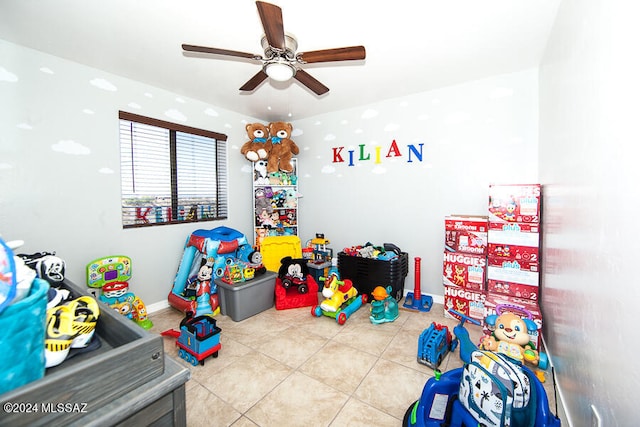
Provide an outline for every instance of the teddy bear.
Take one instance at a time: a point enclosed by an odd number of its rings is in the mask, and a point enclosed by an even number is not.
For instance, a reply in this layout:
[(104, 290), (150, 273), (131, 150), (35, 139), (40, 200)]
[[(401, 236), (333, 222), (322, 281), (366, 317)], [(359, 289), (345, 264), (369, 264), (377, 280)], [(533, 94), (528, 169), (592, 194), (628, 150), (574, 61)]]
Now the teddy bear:
[(249, 141), (245, 142), (241, 148), (240, 152), (244, 155), (246, 159), (255, 162), (259, 160), (268, 158), (271, 148), (271, 142), (269, 138), (269, 129), (264, 125), (260, 123), (250, 123), (245, 126)]
[(531, 341), (529, 334), (529, 330), (537, 330), (537, 325), (531, 320), (520, 316), (512, 312), (506, 311), (498, 315), (491, 315), (486, 317), (485, 321), (493, 330), (491, 334), (483, 337), (480, 343), (480, 348), (486, 350), (502, 353), (514, 359), (528, 363), (534, 366), (538, 366), (540, 360), (540, 356), (534, 345)]
[(299, 154), (299, 148), (294, 141), (290, 139), (293, 127), (291, 123), (281, 122), (270, 122), (268, 128), (270, 136), (271, 148), (268, 159), (267, 171), (271, 173), (281, 170), (285, 172), (293, 172), (293, 167), (291, 163), (292, 156)]

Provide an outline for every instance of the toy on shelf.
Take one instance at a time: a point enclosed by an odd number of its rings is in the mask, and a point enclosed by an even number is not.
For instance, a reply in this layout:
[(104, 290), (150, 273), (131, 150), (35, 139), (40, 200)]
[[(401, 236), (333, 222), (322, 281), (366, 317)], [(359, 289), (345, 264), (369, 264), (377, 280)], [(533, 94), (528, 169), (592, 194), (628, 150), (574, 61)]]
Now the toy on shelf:
[(481, 338), (480, 349), (493, 351), (504, 354), (516, 360), (544, 370), (548, 364), (548, 359), (545, 353), (537, 351), (535, 345), (531, 340), (529, 333), (537, 331), (538, 326), (532, 319), (531, 313), (527, 310), (520, 307), (507, 304), (499, 304), (496, 308), (496, 314), (490, 315), (485, 318), (485, 322), (489, 329), (490, 333)]
[(378, 286), (372, 291), (373, 300), (371, 301), (370, 314), (370, 319), (371, 323), (376, 324), (391, 322), (397, 319), (399, 315), (398, 304), (396, 300), (391, 296), (392, 288), (390, 285), (385, 289), (383, 286)]
[(178, 356), (195, 366), (199, 363), (200, 365), (204, 365), (204, 360), (209, 356), (216, 358), (221, 347), (220, 340), (220, 335), (221, 329), (216, 325), (216, 321), (213, 317), (205, 315), (192, 317), (189, 313), (180, 323), (180, 332), (173, 329), (163, 331), (161, 335), (177, 338), (176, 345), (179, 349)]
[(313, 306), (311, 312), (314, 317), (326, 316), (335, 318), (339, 325), (343, 325), (349, 317), (363, 305), (367, 303), (367, 294), (359, 295), (357, 290), (349, 279), (343, 281), (338, 279), (337, 275), (333, 274), (326, 278), (320, 278), (324, 283), (322, 290), (322, 294), (325, 298), (320, 305)]
[[(262, 268), (262, 255), (250, 245), (245, 235), (238, 231), (227, 227), (222, 226), (211, 230), (195, 230), (187, 239), (181, 261), (171, 290), (168, 297), (168, 301), (171, 306), (186, 313), (190, 312), (196, 316), (208, 314), (214, 315), (219, 313), (219, 300), (214, 279), (227, 277), (231, 281), (238, 280), (237, 268), (229, 266), (238, 265), (242, 273), (247, 267), (253, 268), (253, 273), (267, 270)], [(247, 280), (248, 276), (243, 275), (241, 280)]]
[(415, 272), (414, 277), (414, 292), (409, 292), (407, 293), (403, 307), (408, 309), (428, 312), (430, 310), (434, 301), (431, 296), (421, 294), (421, 257), (415, 257), (414, 262), (414, 268)]
[(145, 329), (150, 329), (153, 325), (152, 321), (148, 318), (146, 307), (142, 300), (133, 293), (129, 291), (129, 285), (128, 280), (132, 278), (131, 259), (126, 256), (118, 255), (99, 258), (88, 264), (86, 268), (88, 286), (92, 288), (101, 288), (101, 293), (99, 299), (121, 314), (132, 320)]

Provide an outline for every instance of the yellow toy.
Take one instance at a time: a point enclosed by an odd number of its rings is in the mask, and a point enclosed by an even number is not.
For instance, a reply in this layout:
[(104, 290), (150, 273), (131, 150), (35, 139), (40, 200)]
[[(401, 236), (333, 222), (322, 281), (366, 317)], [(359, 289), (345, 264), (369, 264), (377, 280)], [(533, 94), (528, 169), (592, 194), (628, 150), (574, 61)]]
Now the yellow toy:
[(357, 296), (358, 292), (350, 280), (346, 279), (343, 281), (339, 280), (335, 275), (331, 275), (325, 282), (322, 291), (322, 295), (326, 298), (320, 305), (321, 309), (328, 312), (335, 312), (346, 302), (350, 299)]

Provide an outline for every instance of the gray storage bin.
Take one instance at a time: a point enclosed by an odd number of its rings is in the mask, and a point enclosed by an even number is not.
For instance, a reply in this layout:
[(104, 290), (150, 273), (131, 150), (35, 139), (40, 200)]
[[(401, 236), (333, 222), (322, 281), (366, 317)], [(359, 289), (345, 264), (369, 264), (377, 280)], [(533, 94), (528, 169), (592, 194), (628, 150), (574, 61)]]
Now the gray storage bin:
[(240, 321), (266, 310), (274, 306), (275, 298), (275, 285), (276, 273), (268, 271), (251, 280), (234, 284), (229, 284), (220, 279), (215, 279), (222, 314), (230, 317), (235, 321)]

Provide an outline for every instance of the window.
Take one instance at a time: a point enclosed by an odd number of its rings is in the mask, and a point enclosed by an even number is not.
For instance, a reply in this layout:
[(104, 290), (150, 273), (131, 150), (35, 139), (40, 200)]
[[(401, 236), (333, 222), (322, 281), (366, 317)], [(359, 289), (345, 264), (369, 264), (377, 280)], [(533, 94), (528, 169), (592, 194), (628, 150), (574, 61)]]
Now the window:
[(119, 115), (120, 123), (120, 144), (122, 219), (124, 228), (227, 219), (227, 158), (226, 135), (145, 117), (120, 111)]

